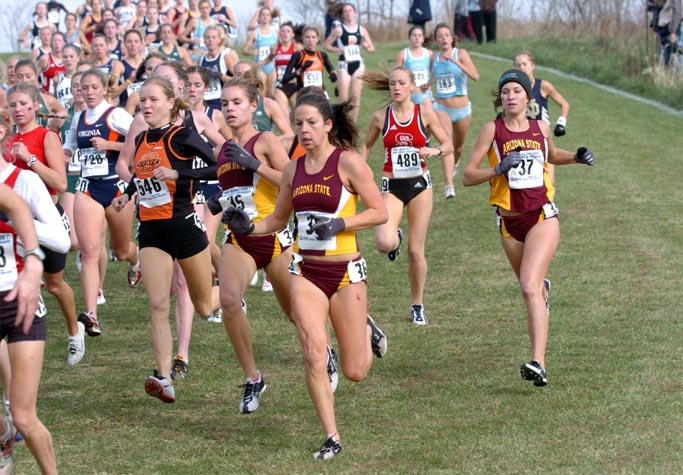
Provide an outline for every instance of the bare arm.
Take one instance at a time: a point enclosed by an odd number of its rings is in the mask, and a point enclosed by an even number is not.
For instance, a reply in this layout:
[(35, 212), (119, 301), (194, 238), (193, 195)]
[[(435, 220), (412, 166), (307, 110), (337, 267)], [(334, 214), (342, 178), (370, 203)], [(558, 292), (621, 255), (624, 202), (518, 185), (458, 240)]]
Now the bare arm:
[(447, 57), (451, 61), (461, 69), (468, 77), (474, 81), (479, 81), (479, 74), (467, 51), (463, 49), (458, 49), (458, 58), (453, 60), (452, 56)]
[(289, 119), (283, 109), (272, 99), (264, 97), (263, 100), (265, 111), (282, 135), (294, 135)]
[(360, 156), (366, 161), (368, 160), (369, 154), (376, 141), (379, 136), (384, 125), (384, 108), (374, 112), (369, 127), (365, 140), (360, 150)]
[(496, 176), (494, 167), (479, 168), (485, 157), (493, 142), (495, 131), (495, 122), (489, 122), (483, 126), (479, 134), (472, 150), (467, 164), (463, 173), (462, 181), (464, 186), (471, 186), (486, 182), (490, 180)]
[(353, 151), (344, 151), (340, 158), (339, 165), (340, 177), (346, 186), (357, 193), (363, 202), (365, 209), (361, 212), (353, 216), (344, 217), (345, 229), (349, 231), (356, 231), (370, 228), (385, 223), (388, 218), (388, 213), (385, 205), (378, 188), (374, 181), (372, 172), (368, 165), (365, 161), (360, 159), (359, 155)]
[(568, 103), (564, 98), (549, 81), (543, 80), (541, 85), (542, 87), (542, 94), (546, 97), (551, 98), (561, 109), (560, 116), (567, 118), (570, 107)]
[(369, 53), (374, 53), (375, 51), (375, 47), (369, 34), (367, 31), (364, 27), (360, 27), (361, 31), (361, 34), (363, 38), (362, 45)]

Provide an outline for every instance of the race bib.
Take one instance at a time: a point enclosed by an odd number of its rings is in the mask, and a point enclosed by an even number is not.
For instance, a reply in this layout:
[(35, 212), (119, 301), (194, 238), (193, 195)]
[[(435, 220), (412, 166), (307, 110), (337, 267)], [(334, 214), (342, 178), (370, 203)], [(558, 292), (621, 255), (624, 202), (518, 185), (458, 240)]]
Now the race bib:
[(133, 94), (137, 92), (141, 89), (143, 82), (137, 82), (135, 83), (129, 84), (126, 89), (127, 93), (129, 97)]
[(280, 244), (283, 248), (284, 248), (288, 247), (292, 245), (294, 241), (293, 238), (292, 233), (288, 227), (277, 233), (277, 237)]
[(75, 191), (81, 192), (83, 193), (87, 193), (89, 188), (89, 180), (85, 178), (79, 177), (76, 183), (75, 187)]
[(282, 79), (286, 70), (286, 65), (280, 65), (276, 67), (277, 75), (277, 79), (278, 81), (282, 81)]
[(324, 240), (320, 239), (317, 234), (313, 229), (318, 222), (327, 218), (331, 219), (337, 217), (333, 214), (314, 211), (304, 211), (296, 213), (297, 233), (299, 249), (304, 250), (312, 250), (323, 251), (336, 249), (336, 235)]
[(171, 196), (165, 181), (158, 181), (155, 177), (151, 177), (140, 179), (136, 177), (135, 181), (140, 202), (141, 205), (150, 208), (167, 204), (171, 202)]
[(345, 61), (350, 62), (356, 62), (361, 60), (361, 56), (360, 45), (356, 44), (344, 46), (344, 57)]
[(203, 96), (204, 100), (213, 100), (220, 99), (221, 96), (222, 86), (220, 79), (216, 78), (211, 78), (208, 86)]
[(60, 16), (59, 11), (55, 11), (53, 10), (48, 12), (47, 17), (48, 21), (53, 24), (58, 25), (60, 20)]
[(349, 283), (358, 283), (367, 280), (367, 265), (365, 259), (361, 257), (360, 259), (354, 261), (350, 261), (347, 266), (347, 271), (349, 278)]
[(558, 215), (559, 211), (553, 202), (549, 202), (542, 206), (544, 214), (545, 219), (549, 219)]
[(429, 79), (429, 74), (428, 70), (424, 69), (422, 70), (414, 70), (413, 73), (415, 81), (415, 83), (417, 87), (421, 87), (423, 85), (427, 84), (427, 83)]
[(0, 291), (4, 291), (11, 290), (14, 286), (18, 277), (16, 257), (14, 250), (14, 235), (11, 233), (0, 233)]
[(451, 94), (456, 92), (455, 76), (452, 74), (447, 74), (436, 78), (436, 89), (438, 94)]
[(224, 210), (231, 208), (239, 209), (245, 212), (252, 220), (258, 216), (254, 200), (254, 186), (243, 186), (241, 187), (233, 187), (224, 191), (219, 199), (221, 205)]
[(393, 174), (397, 178), (407, 178), (419, 176), (422, 174), (421, 161), (417, 149), (414, 147), (400, 146), (402, 147), (393, 147), (391, 151), (391, 157)]
[(380, 188), (380, 192), (383, 193), (387, 193), (389, 192), (389, 188), (390, 180), (388, 177), (381, 177)]
[(70, 158), (67, 167), (67, 173), (75, 174), (81, 172), (80, 149), (76, 149)]
[(106, 155), (106, 151), (99, 151), (94, 148), (81, 149), (80, 157), (81, 163), (81, 177), (98, 177), (107, 176), (109, 173), (109, 166), (108, 159)]
[(321, 71), (305, 71), (303, 74), (304, 87), (308, 86), (312, 86), (321, 87), (323, 84), (323, 79)]
[(526, 189), (539, 187), (543, 185), (544, 167), (544, 158), (543, 153), (539, 150), (527, 150), (519, 152), (523, 158), (518, 165), (508, 171), (508, 181), (510, 189)]
[(262, 61), (267, 59), (271, 53), (271, 47), (269, 46), (263, 46), (258, 49), (257, 61)]
[(303, 260), (302, 256), (296, 253), (292, 253), (292, 258), (290, 262), (289, 269), (288, 269), (290, 273), (296, 275), (300, 275), (302, 274), (300, 266), (300, 264)]

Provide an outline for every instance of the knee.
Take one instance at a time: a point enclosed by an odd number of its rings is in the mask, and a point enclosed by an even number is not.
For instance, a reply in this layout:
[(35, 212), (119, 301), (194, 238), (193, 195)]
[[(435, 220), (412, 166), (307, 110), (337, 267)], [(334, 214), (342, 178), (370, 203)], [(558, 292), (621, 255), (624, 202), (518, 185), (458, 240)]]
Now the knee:
[(149, 296), (149, 303), (152, 316), (162, 314), (167, 316), (170, 312), (170, 300), (168, 297), (154, 296)]
[(220, 304), (224, 314), (224, 319), (230, 319), (237, 315), (241, 315), (242, 313), (241, 297), (234, 295), (226, 295), (222, 293), (220, 297)]
[(67, 285), (64, 280), (46, 279), (46, 286), (48, 293), (58, 299), (61, 297), (65, 286)]
[(461, 156), (464, 150), (464, 143), (462, 144), (455, 144), (454, 147), (454, 155), (457, 157)]
[(393, 233), (389, 232), (382, 232), (376, 234), (376, 246), (379, 252), (383, 253), (387, 253), (394, 250), (397, 245), (397, 233), (395, 230)]
[(326, 372), (326, 363), (327, 353), (324, 345), (315, 345), (308, 343), (303, 343), (303, 354), (304, 364), (307, 372), (315, 374), (322, 372)]
[(345, 378), (353, 382), (358, 382), (363, 381), (366, 377), (369, 369), (369, 365), (364, 367), (357, 364), (351, 364), (345, 365), (342, 359), (342, 370)]
[(523, 297), (525, 301), (530, 299), (536, 296), (541, 294), (541, 290), (540, 285), (535, 285), (537, 284), (524, 280), (520, 280), (520, 289)]
[(424, 254), (424, 249), (421, 247), (418, 248), (409, 246), (408, 253), (409, 260), (410, 264), (415, 265), (420, 265), (426, 268), (426, 260)]
[(37, 418), (35, 411), (25, 411), (12, 407), (11, 411), (13, 419), (13, 423), (19, 433), (20, 433), (24, 436), (30, 436), (30, 434)]
[(118, 261), (122, 261), (127, 260), (130, 254), (128, 245), (124, 246), (120, 246), (116, 248), (112, 248), (113, 253), (116, 258)]

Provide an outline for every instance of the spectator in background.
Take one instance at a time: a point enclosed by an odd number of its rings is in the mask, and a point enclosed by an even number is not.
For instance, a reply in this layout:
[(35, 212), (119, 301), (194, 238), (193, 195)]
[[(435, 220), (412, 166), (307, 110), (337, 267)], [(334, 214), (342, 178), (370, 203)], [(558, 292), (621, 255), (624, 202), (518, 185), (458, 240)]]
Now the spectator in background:
[(468, 0), (456, 0), (454, 11), (454, 33), (460, 41), (466, 40), (469, 36), (467, 29), (468, 29), (467, 23), (469, 13), (468, 6)]
[(409, 10), (408, 23), (413, 25), (422, 27), (423, 30), (426, 30), (426, 23), (432, 20), (432, 16), (431, 11), (430, 4), (429, 0), (413, 0)]
[(343, 3), (339, 0), (326, 0), (326, 4), (327, 8), (325, 16), (325, 29), (324, 36), (323, 40), (326, 40), (334, 28), (341, 23), (342, 11)]
[(676, 43), (676, 34), (679, 27), (680, 27), (683, 7), (683, 0), (666, 0), (658, 16), (657, 31), (660, 41), (660, 53), (664, 64), (669, 66), (672, 52)]
[[(483, 42), (483, 38), (482, 21), (483, 23), (481, 8), (480, 4), (480, 0), (468, 0), (468, 13), (469, 19), (471, 23), (471, 31), (469, 35), (468, 34), (468, 39), (472, 39), (476, 38), (477, 43), (480, 44)], [(470, 35), (473, 33), (474, 34), (474, 38)]]
[(486, 42), (496, 42), (496, 27), (497, 21), (496, 6), (497, 0), (480, 0), (481, 14), (486, 37)]

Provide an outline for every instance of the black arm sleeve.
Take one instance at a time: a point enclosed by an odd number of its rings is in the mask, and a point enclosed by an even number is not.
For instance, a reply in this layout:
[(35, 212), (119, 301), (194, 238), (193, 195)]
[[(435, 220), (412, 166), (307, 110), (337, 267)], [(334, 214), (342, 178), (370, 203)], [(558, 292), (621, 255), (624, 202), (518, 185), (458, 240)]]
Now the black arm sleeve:
[(199, 136), (196, 131), (184, 128), (175, 134), (171, 140), (171, 147), (176, 154), (182, 157), (198, 157), (206, 163), (208, 167), (196, 169), (178, 169), (179, 178), (186, 178), (206, 180), (216, 180), (216, 162), (213, 155), (213, 148)]
[(296, 67), (300, 60), (301, 55), (299, 51), (295, 51), (290, 59), (282, 78), (282, 84), (287, 83), (295, 79), (298, 79), (299, 75), (297, 71), (296, 72)]
[(326, 52), (321, 52), (323, 57), (324, 65), (328, 73), (335, 71), (335, 69), (330, 60), (329, 57)]
[(125, 191), (124, 192), (129, 198), (130, 199), (137, 191), (137, 189), (135, 181), (136, 176), (133, 173)]

